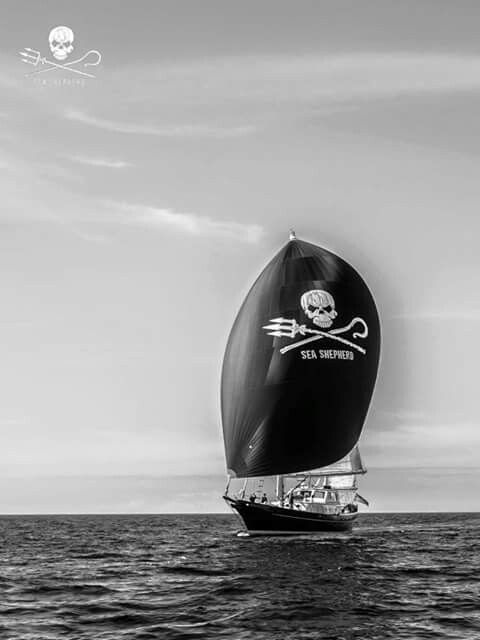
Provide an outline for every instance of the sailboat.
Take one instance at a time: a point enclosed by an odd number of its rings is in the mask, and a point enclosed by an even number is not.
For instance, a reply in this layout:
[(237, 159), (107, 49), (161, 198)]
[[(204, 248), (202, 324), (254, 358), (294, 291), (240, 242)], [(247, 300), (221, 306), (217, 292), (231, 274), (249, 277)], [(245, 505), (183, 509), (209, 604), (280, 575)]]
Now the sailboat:
[[(361, 459), (358, 443), (375, 385), (380, 353), (380, 323), (373, 296), (359, 273), (343, 259), (326, 249), (298, 239), (292, 231), (288, 242), (267, 265), (251, 288), (238, 313), (229, 337), (223, 362), (221, 386), (221, 407), (228, 480), (223, 498), (240, 518), (244, 526), (244, 535), (285, 535), (350, 530), (358, 514), (358, 503), (369, 504), (358, 492), (357, 477), (366, 472)], [(238, 491), (232, 491), (232, 481), (244, 480)]]

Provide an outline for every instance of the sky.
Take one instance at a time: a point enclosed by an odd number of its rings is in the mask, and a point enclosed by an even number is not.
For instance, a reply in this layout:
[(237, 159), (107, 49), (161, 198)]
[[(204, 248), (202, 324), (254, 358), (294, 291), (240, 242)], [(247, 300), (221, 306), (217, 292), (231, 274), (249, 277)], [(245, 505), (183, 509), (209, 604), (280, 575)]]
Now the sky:
[[(475, 2), (356, 0), (245, 1), (33, 2), (4, 1), (0, 53), (0, 288), (4, 300), (0, 320), (0, 512), (104, 512), (221, 511), (225, 468), (219, 406), (220, 369), (225, 343), (238, 308), (260, 270), (287, 240), (290, 226), (299, 237), (337, 252), (360, 271), (374, 294), (382, 322), (382, 357), (377, 386), (360, 445), (368, 473), (361, 486), (374, 511), (477, 510), (480, 485), (480, 407), (477, 388), (480, 347), (479, 160), (480, 150), (480, 6)], [(73, 60), (94, 49), (103, 56), (98, 67), (80, 67), (96, 76), (89, 79), (61, 68), (25, 77), (38, 68), (23, 63), (19, 54), (26, 46), (52, 61), (48, 33), (59, 24), (74, 30)]]

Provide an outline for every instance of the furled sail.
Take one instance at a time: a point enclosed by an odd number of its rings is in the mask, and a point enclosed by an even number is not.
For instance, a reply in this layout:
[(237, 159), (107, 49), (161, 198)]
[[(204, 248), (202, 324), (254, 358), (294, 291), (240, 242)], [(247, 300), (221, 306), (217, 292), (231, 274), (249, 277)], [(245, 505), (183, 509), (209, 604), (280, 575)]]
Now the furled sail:
[(340, 476), (344, 475), (348, 476), (352, 475), (365, 473), (359, 450), (356, 445), (351, 452), (339, 460), (331, 464), (316, 471), (319, 475), (330, 476)]
[[(317, 469), (307, 470), (310, 475), (322, 477), (344, 476), (352, 477), (358, 474), (366, 473), (366, 470), (363, 465), (358, 446), (356, 446), (348, 454), (339, 460), (329, 465)], [(302, 477), (305, 472), (295, 472), (297, 473), (290, 474), (289, 477)]]
[(356, 446), (349, 454), (340, 460), (332, 464), (315, 471), (316, 474), (322, 475), (324, 484), (328, 484), (331, 488), (341, 490), (336, 493), (342, 503), (348, 503), (353, 501), (356, 495), (356, 475), (365, 473), (366, 471), (363, 465), (358, 447)]
[(238, 314), (229, 337), (223, 364), (221, 397), (223, 427), (228, 473), (234, 476), (245, 477), (293, 473), (330, 465), (344, 458), (355, 447), (361, 432), (376, 379), (380, 349), (380, 325), (373, 297), (360, 275), (345, 261), (327, 250), (293, 238), (270, 262), (253, 285)]

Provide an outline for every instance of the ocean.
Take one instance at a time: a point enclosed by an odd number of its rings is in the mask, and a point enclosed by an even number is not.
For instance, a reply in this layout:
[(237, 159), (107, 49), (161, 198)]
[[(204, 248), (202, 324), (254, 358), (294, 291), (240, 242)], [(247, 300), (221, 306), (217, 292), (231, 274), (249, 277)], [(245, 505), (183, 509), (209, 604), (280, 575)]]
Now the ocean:
[(43, 640), (63, 639), (122, 640), (221, 638), (267, 640), (329, 639), (334, 640), (437, 639), (474, 640), (480, 639), (480, 513), (474, 514), (362, 514), (352, 534), (327, 534), (314, 538), (238, 538), (239, 523), (234, 515), (156, 515), (4, 516), (0, 518), (0, 639)]

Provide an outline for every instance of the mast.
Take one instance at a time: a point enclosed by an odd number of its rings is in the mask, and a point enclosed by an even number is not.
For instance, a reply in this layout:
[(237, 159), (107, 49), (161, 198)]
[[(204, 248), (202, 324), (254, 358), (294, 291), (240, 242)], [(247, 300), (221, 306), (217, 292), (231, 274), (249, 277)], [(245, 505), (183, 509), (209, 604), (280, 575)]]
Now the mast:
[(279, 475), (277, 475), (276, 480), (276, 493), (278, 500), (282, 503), (283, 503), (284, 493), (284, 485), (283, 476)]

